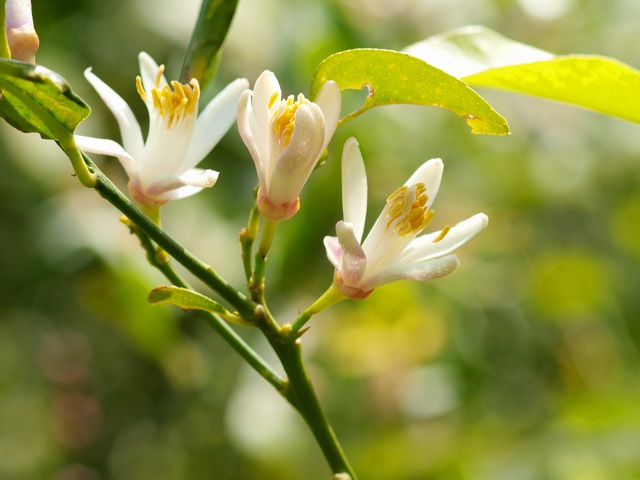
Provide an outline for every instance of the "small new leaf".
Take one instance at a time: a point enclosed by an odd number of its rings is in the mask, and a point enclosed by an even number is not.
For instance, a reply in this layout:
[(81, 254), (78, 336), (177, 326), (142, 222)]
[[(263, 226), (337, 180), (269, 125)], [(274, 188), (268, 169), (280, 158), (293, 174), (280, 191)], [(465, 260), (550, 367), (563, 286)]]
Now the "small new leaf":
[(72, 92), (67, 82), (58, 74), (41, 66), (2, 58), (0, 62), (0, 115), (10, 124), (17, 129), (25, 133), (38, 132), (43, 138), (57, 140), (70, 137), (76, 129), (77, 125), (89, 115), (90, 109), (84, 101)]
[(155, 305), (162, 304), (169, 304), (177, 306), (185, 310), (196, 310), (205, 311), (216, 314), (228, 321), (241, 325), (250, 325), (250, 323), (246, 322), (236, 315), (234, 315), (214, 300), (199, 293), (189, 289), (173, 286), (161, 286), (153, 289), (150, 293), (148, 299), (150, 303)]
[(508, 134), (509, 130), (506, 120), (500, 115), (478, 94), (462, 81), (418, 58), (396, 51), (372, 49), (356, 49), (337, 53), (325, 59), (317, 68), (312, 80), (310, 97), (314, 98), (323, 84), (329, 80), (335, 81), (341, 90), (369, 88), (369, 95), (360, 109), (348, 115), (341, 123), (375, 106), (398, 104), (408, 104), (438, 106), (450, 110), (464, 118), (470, 126), (473, 133), (492, 134)]

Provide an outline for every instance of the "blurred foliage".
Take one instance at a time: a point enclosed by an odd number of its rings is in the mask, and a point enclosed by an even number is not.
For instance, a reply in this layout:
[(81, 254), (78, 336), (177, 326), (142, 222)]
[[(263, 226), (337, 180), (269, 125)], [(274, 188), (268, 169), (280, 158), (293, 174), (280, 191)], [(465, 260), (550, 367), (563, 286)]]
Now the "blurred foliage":
[[(440, 156), (447, 166), (437, 203), (434, 229), (484, 210), (490, 217), (490, 227), (460, 253), (462, 265), (452, 276), (427, 284), (399, 283), (378, 289), (367, 302), (345, 302), (313, 319), (305, 340), (312, 374), (335, 429), (361, 478), (378, 480), (467, 479), (515, 480), (640, 479), (640, 232), (639, 227), (640, 137), (636, 125), (564, 105), (509, 94), (481, 92), (508, 119), (513, 135), (497, 138), (474, 136), (450, 111), (414, 106), (383, 107), (366, 113), (338, 131), (325, 165), (316, 171), (303, 194), (301, 211), (280, 229), (268, 267), (268, 295), (278, 319), (291, 320), (328, 286), (332, 272), (321, 242), (340, 218), (339, 152), (346, 137), (357, 134), (368, 167), (372, 221), (387, 196), (426, 158)], [(311, 437), (286, 404), (197, 318), (169, 307), (147, 305), (146, 294), (164, 281), (144, 263), (143, 253), (107, 204), (77, 183), (68, 162), (52, 143), (0, 126), (0, 289), (0, 478), (74, 480), (327, 479), (329, 472)], [(550, 3), (527, 0), (241, 0), (211, 93), (238, 75), (254, 80), (265, 67), (277, 73), (285, 93), (307, 92), (313, 72), (322, 59), (340, 50), (362, 47), (399, 49), (431, 35), (466, 24), (484, 24), (513, 39), (559, 54), (580, 52), (610, 55), (638, 68), (640, 55), (639, 5), (633, 0), (559, 0)], [(88, 66), (131, 103), (141, 119), (145, 110), (134, 86), (139, 49), (166, 63), (169, 76), (177, 76), (199, 7), (196, 1), (137, 0), (32, 2), (41, 45), (37, 61), (63, 75), (94, 110), (79, 131), (117, 138), (116, 123), (81, 74)], [(165, 228), (237, 285), (243, 284), (236, 234), (245, 222), (257, 176), (236, 132), (231, 132), (204, 163), (222, 172), (219, 183), (209, 191), (166, 207)], [(114, 159), (97, 159), (113, 179), (125, 179)], [(250, 330), (237, 327), (245, 337), (261, 346)]]

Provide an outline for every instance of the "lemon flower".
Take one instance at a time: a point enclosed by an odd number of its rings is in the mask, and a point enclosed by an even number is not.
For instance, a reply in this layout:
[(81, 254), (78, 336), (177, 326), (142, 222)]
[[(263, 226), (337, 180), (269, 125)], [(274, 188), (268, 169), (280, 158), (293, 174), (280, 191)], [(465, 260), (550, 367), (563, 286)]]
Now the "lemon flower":
[(147, 212), (153, 212), (170, 200), (187, 197), (214, 185), (218, 177), (217, 171), (194, 168), (213, 148), (234, 122), (237, 102), (241, 94), (248, 86), (247, 79), (238, 79), (231, 83), (210, 102), (198, 116), (199, 84), (195, 78), (188, 85), (175, 81), (168, 83), (164, 75), (164, 65), (159, 66), (148, 54), (143, 52), (139, 54), (140, 74), (136, 79), (137, 91), (147, 106), (150, 120), (147, 140), (143, 138), (140, 126), (131, 109), (121, 97), (87, 68), (85, 76), (114, 115), (119, 125), (122, 139), (122, 146), (115, 141), (76, 135), (76, 142), (79, 147), (89, 152), (113, 156), (119, 159), (129, 178), (129, 189), (134, 200)]
[(336, 224), (337, 237), (325, 237), (324, 241), (328, 258), (335, 268), (333, 287), (346, 297), (357, 299), (366, 298), (377, 287), (397, 280), (406, 279), (423, 281), (442, 277), (452, 272), (459, 264), (458, 258), (451, 253), (478, 235), (487, 225), (488, 217), (481, 213), (475, 215), (451, 228), (447, 227), (434, 233), (418, 236), (429, 224), (434, 214), (431, 206), (439, 187), (443, 171), (443, 162), (439, 159), (428, 160), (404, 184), (388, 197), (386, 205), (365, 240), (361, 243), (365, 223), (367, 188), (365, 168), (357, 141), (351, 137), (345, 144), (342, 161), (344, 220)]
[(21, 61), (31, 63), (35, 63), (35, 54), (39, 46), (39, 39), (34, 27), (31, 4), (31, 0), (7, 0), (4, 7), (5, 11), (6, 33), (8, 46), (12, 57)]
[(281, 220), (289, 218), (299, 210), (299, 195), (310, 174), (333, 135), (339, 119), (341, 104), (340, 90), (335, 82), (329, 81), (324, 84), (313, 103), (300, 94), (296, 99), (293, 95), (285, 99), (281, 98), (281, 88), (274, 74), (265, 70), (257, 80), (253, 90), (246, 90), (239, 100), (237, 114), (239, 132), (253, 159), (257, 170), (259, 185), (257, 205), (262, 215), (272, 220)]

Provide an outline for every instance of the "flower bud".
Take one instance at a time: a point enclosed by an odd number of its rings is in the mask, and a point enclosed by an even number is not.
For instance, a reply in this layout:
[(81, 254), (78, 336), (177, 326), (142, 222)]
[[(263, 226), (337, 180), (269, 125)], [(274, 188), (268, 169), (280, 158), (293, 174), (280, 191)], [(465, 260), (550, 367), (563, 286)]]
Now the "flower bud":
[(31, 63), (35, 63), (35, 54), (39, 47), (39, 39), (34, 27), (31, 9), (31, 0), (7, 0), (5, 3), (6, 27), (7, 40), (12, 58), (25, 62)]

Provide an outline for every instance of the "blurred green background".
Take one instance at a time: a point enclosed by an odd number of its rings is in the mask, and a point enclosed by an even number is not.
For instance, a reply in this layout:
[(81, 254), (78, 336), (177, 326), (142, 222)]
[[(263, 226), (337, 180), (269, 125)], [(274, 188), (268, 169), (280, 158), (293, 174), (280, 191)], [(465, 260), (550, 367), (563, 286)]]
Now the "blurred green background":
[[(640, 479), (640, 126), (569, 106), (487, 90), (480, 92), (508, 119), (513, 133), (507, 137), (473, 136), (459, 117), (438, 108), (386, 107), (370, 111), (336, 132), (326, 164), (313, 175), (302, 196), (302, 210), (279, 230), (268, 268), (268, 298), (279, 320), (290, 321), (329, 285), (332, 273), (321, 242), (340, 218), (339, 157), (344, 139), (357, 135), (368, 167), (371, 222), (390, 193), (426, 158), (443, 157), (446, 168), (433, 225), (436, 229), (482, 211), (491, 217), (488, 229), (460, 252), (462, 264), (451, 276), (429, 283), (397, 283), (377, 290), (367, 302), (345, 302), (313, 319), (305, 340), (310, 370), (333, 425), (361, 479), (384, 480), (577, 480)], [(3, 123), (0, 132), (0, 479), (17, 480), (322, 480), (331, 475), (312, 438), (292, 410), (211, 331), (195, 317), (172, 308), (147, 306), (146, 294), (165, 280), (144, 263), (143, 254), (112, 208), (73, 178), (69, 163), (53, 143), (15, 132)], [(285, 93), (307, 92), (314, 69), (331, 52), (358, 47), (400, 48), (453, 27), (482, 23), (511, 38), (557, 53), (599, 53), (640, 67), (640, 4), (635, 0), (241, 0), (212, 94), (238, 75), (253, 81), (264, 68), (276, 72)], [(119, 139), (116, 123), (81, 74), (88, 65), (128, 101), (142, 121), (147, 113), (135, 90), (138, 51), (145, 50), (177, 76), (199, 6), (198, 1), (138, 0), (32, 0), (41, 45), (38, 62), (61, 73), (94, 110), (79, 132)], [(243, 285), (236, 234), (245, 221), (257, 175), (235, 127), (203, 164), (222, 173), (215, 188), (164, 208), (166, 230), (237, 285)], [(95, 159), (122, 186), (125, 177), (115, 159)], [(252, 330), (238, 331), (268, 357), (268, 350)]]

